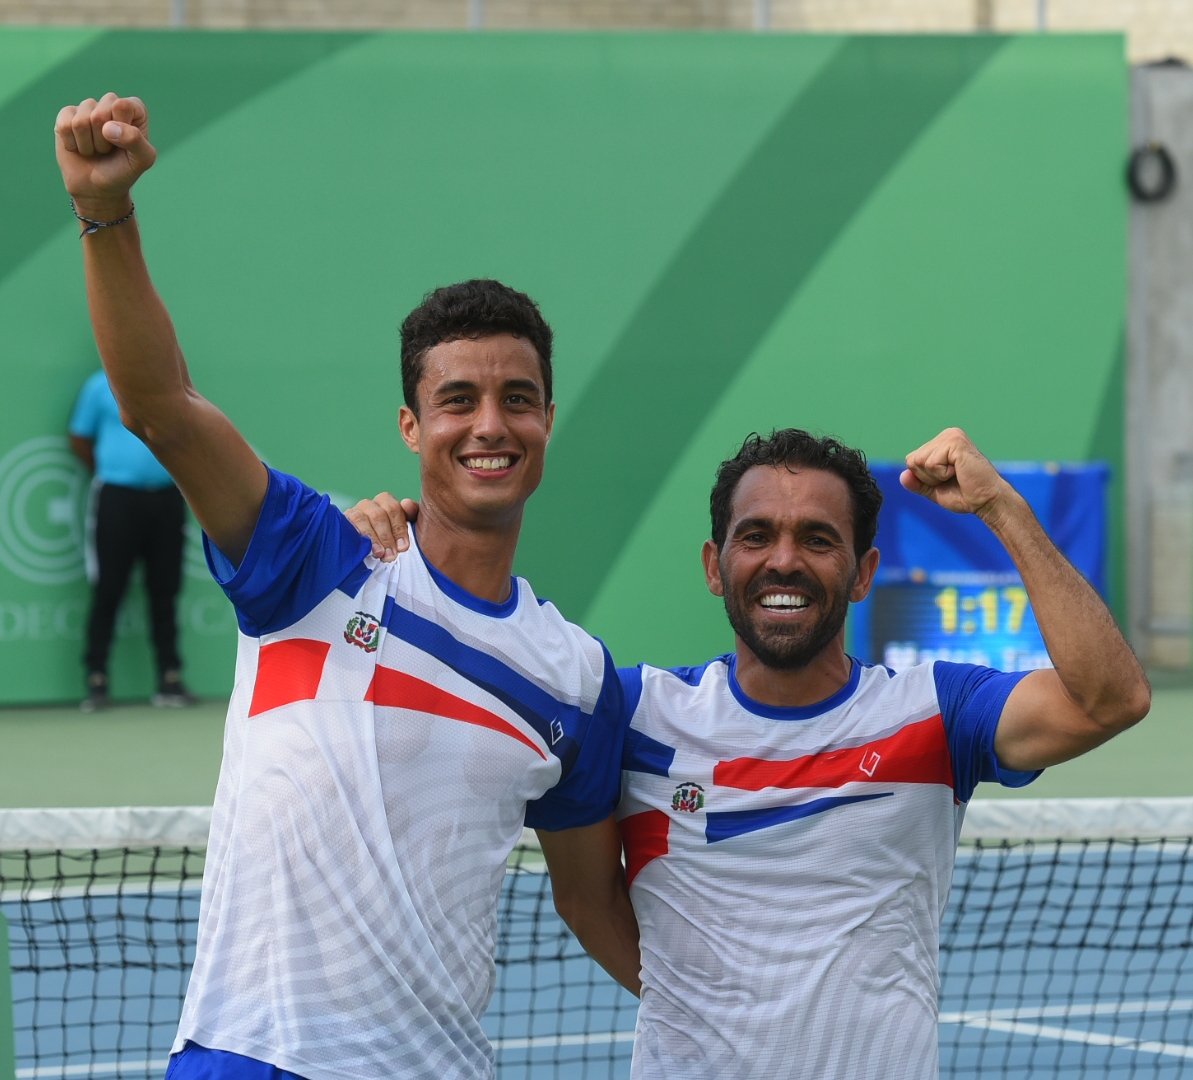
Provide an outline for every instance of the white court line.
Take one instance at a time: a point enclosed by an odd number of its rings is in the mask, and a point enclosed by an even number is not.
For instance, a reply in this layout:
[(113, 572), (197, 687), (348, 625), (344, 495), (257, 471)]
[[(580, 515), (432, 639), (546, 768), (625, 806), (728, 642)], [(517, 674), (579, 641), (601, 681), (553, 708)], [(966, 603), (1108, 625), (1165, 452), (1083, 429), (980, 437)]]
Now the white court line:
[(632, 1042), (635, 1034), (631, 1031), (572, 1035), (498, 1039), (491, 1042), (494, 1050), (553, 1048), (599, 1044)]
[(1193, 1011), (1193, 998), (1154, 1001), (1118, 1001), (1081, 1005), (1026, 1007), (1022, 1006), (1000, 1009), (966, 1012), (943, 1013), (939, 1017), (940, 1023), (967, 1023), (972, 1021), (1012, 1019), (1041, 1019), (1055, 1017), (1068, 1018), (1109, 1014), (1120, 1015)]
[(941, 1014), (938, 1021), (1017, 1035), (1080, 1043), (1093, 1046), (1109, 1046), (1162, 1056), (1193, 1059), (1193, 1047), (1181, 1044), (1139, 1040), (1134, 1038), (1028, 1022), (1024, 1018), (1043, 1019), (1053, 1017), (1073, 1018), (1098, 1016), (1107, 1014), (1132, 1015), (1190, 1011), (1193, 1007), (1193, 1000), (1177, 999), (1152, 1003), (1147, 1001), (1117, 1002), (1079, 1006), (1060, 1006), (1004, 1009), (985, 1012), (965, 1012)]
[(201, 879), (198, 875), (182, 879), (165, 877), (156, 880), (112, 885), (94, 885), (86, 887), (67, 887), (60, 885), (52, 885), (46, 888), (30, 888), (20, 887), (0, 892), (0, 903), (16, 905), (22, 902), (37, 903), (49, 901), (73, 901), (117, 897), (133, 900), (145, 897), (165, 896), (191, 899), (200, 897)]
[(1176, 1044), (1143, 1041), (1121, 1036), (1115, 1036), (1089, 1031), (1074, 1031), (1054, 1026), (995, 1020), (982, 1020), (974, 1018), (964, 1022), (965, 1026), (969, 1026), (1016, 1035), (1026, 1035), (1053, 1040), (1074, 1042), (1096, 1046), (1111, 1046), (1144, 1053), (1193, 1059), (1193, 1047)]
[(168, 1060), (129, 1061), (125, 1060), (71, 1066), (48, 1066), (17, 1069), (15, 1074), (18, 1080), (53, 1080), (57, 1078), (64, 1080), (71, 1077), (91, 1077), (113, 1075), (125, 1070), (134, 1069), (161, 1075), (167, 1066)]

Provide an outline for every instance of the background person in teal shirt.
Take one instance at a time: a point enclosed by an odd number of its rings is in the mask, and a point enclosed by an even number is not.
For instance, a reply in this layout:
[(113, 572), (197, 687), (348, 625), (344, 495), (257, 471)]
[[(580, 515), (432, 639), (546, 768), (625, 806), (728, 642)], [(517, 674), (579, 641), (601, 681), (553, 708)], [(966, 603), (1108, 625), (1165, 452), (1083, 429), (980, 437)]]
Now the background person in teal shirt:
[(184, 500), (171, 479), (144, 444), (124, 427), (105, 375), (101, 370), (84, 382), (69, 421), (70, 449), (95, 474), (87, 509), (85, 554), (87, 573), (92, 590), (84, 656), (87, 691), (80, 708), (91, 712), (108, 704), (108, 663), (117, 615), (137, 562), (144, 566), (151, 636), (157, 671), (157, 690), (151, 701), (158, 706), (179, 707), (195, 703), (183, 684), (177, 642), (176, 606), (181, 584), (186, 515)]

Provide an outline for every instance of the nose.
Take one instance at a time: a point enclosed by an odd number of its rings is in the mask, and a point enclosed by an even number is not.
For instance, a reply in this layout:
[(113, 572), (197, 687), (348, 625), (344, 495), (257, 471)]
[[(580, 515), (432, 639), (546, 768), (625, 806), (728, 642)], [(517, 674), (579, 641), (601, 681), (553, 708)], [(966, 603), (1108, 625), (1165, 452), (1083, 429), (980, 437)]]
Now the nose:
[(482, 398), (474, 415), (472, 431), (474, 437), (487, 442), (500, 442), (505, 436), (508, 430), (505, 415), (497, 398), (487, 396)]
[(790, 574), (803, 568), (802, 550), (799, 544), (791, 537), (781, 536), (772, 543), (767, 553), (766, 569), (779, 574)]

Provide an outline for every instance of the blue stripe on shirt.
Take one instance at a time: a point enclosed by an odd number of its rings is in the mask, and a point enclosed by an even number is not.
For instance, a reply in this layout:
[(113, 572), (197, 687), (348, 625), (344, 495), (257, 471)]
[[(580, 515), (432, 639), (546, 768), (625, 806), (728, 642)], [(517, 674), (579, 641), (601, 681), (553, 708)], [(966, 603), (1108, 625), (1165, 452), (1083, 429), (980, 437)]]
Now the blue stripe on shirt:
[(381, 621), (390, 632), (431, 655), (476, 686), (498, 699), (536, 731), (553, 754), (559, 758), (566, 775), (577, 754), (576, 733), (583, 731), (592, 717), (577, 706), (560, 701), (542, 687), (514, 670), (493, 656), (458, 640), (445, 628), (397, 605), (392, 596), (387, 598)]
[(883, 792), (863, 795), (827, 797), (787, 806), (772, 807), (764, 809), (707, 813), (706, 818), (705, 840), (710, 844), (715, 842), (807, 817), (814, 816), (845, 805), (870, 801), (892, 796), (894, 792)]

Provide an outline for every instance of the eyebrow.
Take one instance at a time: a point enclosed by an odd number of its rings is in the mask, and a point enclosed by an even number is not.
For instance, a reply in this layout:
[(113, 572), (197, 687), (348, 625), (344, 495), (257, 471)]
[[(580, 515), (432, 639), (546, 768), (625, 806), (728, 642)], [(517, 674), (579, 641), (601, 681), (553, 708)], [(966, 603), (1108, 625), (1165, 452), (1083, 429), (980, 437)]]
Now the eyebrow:
[(519, 390), (528, 391), (534, 394), (540, 395), (544, 392), (542, 386), (532, 379), (527, 379), (520, 378), (509, 380), (503, 384), (503, 389), (507, 390)]
[[(479, 387), (475, 381), (459, 379), (443, 383), (433, 388), (431, 392), (435, 394), (446, 394), (469, 390), (475, 391)], [(502, 384), (501, 389), (505, 392), (512, 390), (528, 391), (541, 396), (543, 392), (542, 387), (535, 381), (531, 379), (516, 378), (508, 380)]]
[[(840, 531), (830, 522), (818, 520), (808, 520), (800, 523), (799, 529), (800, 533), (824, 533), (843, 543), (844, 538)], [(731, 535), (738, 536), (754, 529), (770, 530), (775, 528), (773, 520), (768, 518), (760, 517), (743, 518), (734, 524)]]
[(741, 533), (755, 529), (768, 529), (773, 527), (773, 523), (770, 519), (758, 517), (752, 518), (745, 518), (735, 522), (731, 531), (732, 535), (738, 535)]

